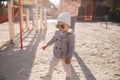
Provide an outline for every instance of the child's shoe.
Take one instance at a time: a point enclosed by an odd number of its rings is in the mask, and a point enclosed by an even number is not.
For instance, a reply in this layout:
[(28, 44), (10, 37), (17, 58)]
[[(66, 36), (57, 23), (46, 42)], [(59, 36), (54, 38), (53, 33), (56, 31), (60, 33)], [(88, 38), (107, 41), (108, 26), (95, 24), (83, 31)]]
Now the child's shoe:
[(66, 77), (66, 79), (64, 80), (71, 80), (71, 78), (70, 77)]
[(47, 74), (48, 75), (42, 76), (40, 76), (40, 78), (48, 80), (51, 80), (52, 78), (52, 76)]

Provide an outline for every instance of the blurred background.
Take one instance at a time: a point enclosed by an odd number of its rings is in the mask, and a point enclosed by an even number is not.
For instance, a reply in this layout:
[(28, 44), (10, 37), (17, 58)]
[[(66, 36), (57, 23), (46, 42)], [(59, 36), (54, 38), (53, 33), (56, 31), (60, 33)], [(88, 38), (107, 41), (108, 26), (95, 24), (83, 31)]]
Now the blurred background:
[[(78, 21), (82, 20), (84, 21), (91, 20), (89, 21), (100, 20), (98, 21), (105, 19), (103, 18), (107, 15), (109, 17), (109, 21), (115, 21), (119, 22), (120, 20), (120, 0), (81, 0), (81, 4), (82, 4), (80, 8), (79, 9)], [(56, 18), (57, 16), (57, 9), (59, 5), (60, 0), (37, 0), (37, 1), (39, 5), (39, 6), (43, 7), (47, 9), (47, 17), (50, 18)], [(0, 0), (0, 16), (1, 16), (7, 12), (7, 0)], [(25, 7), (29, 7), (35, 4), (35, 0), (22, 0), (23, 8)], [(17, 6), (18, 4), (18, 0), (14, 0), (13, 2), (14, 2), (13, 4)], [(89, 17), (84, 17), (87, 16)]]

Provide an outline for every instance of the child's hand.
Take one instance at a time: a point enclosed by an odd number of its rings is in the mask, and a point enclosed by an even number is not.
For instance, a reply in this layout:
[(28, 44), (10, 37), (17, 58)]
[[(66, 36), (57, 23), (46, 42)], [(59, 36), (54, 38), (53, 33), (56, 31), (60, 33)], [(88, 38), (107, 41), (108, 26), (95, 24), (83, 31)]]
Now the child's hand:
[(44, 50), (47, 48), (47, 45), (46, 45), (41, 48)]
[(66, 58), (65, 61), (66, 64), (70, 64), (71, 60), (70, 58)]

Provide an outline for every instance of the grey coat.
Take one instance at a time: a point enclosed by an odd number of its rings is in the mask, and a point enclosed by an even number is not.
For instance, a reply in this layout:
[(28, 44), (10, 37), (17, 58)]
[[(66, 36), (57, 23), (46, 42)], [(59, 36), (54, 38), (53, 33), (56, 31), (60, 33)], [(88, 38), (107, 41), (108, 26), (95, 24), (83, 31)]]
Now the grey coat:
[(54, 46), (53, 51), (54, 57), (63, 59), (67, 58), (71, 58), (72, 57), (74, 53), (75, 41), (75, 36), (73, 32), (70, 32), (62, 33), (62, 36), (59, 31), (56, 31), (54, 36), (53, 37), (48, 43), (48, 45), (53, 45), (51, 44), (55, 43)]

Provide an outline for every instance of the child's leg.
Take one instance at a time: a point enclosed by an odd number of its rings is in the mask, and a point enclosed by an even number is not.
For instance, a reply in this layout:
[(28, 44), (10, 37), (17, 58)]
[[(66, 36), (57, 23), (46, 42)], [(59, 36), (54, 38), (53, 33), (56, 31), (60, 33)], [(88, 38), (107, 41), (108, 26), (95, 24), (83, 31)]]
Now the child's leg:
[(55, 66), (59, 63), (60, 59), (58, 59), (54, 57), (53, 57), (50, 63), (49, 72), (48, 70), (48, 75), (52, 76), (54, 69)]
[(63, 67), (66, 73), (66, 80), (71, 80), (72, 77), (71, 72), (71, 66), (70, 65), (72, 64), (66, 64), (64, 59), (63, 58), (62, 63)]

